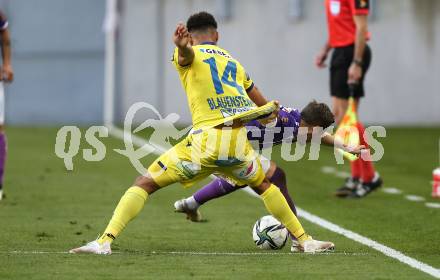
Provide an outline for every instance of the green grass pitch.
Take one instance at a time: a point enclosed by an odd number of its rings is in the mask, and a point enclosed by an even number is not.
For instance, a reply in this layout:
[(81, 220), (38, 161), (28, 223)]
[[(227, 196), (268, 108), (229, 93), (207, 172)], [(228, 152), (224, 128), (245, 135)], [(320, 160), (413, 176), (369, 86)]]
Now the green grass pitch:
[[(199, 186), (187, 189), (174, 185), (160, 191), (151, 197), (140, 216), (130, 224), (113, 246), (114, 254), (110, 256), (72, 255), (65, 253), (70, 249), (93, 239), (103, 230), (118, 200), (137, 174), (126, 158), (112, 151), (113, 148), (123, 148), (122, 141), (111, 138), (104, 140), (107, 146), (107, 156), (103, 162), (85, 162), (79, 154), (74, 160), (74, 172), (65, 171), (63, 161), (54, 155), (56, 129), (44, 128), (8, 128), (9, 152), (5, 185), (7, 198), (0, 202), (0, 279), (242, 279), (430, 279), (428, 275), (388, 257), (372, 249), (303, 220), (304, 228), (317, 239), (332, 240), (336, 245), (335, 254), (289, 254), (290, 245), (269, 255), (253, 254), (265, 252), (256, 248), (252, 241), (251, 230), (253, 223), (266, 213), (262, 202), (240, 191), (206, 205), (201, 210), (208, 222), (197, 224), (189, 222), (181, 215), (173, 212), (173, 202), (195, 191)], [(387, 130), (387, 138), (381, 139), (385, 149), (385, 156), (377, 166), (385, 181), (385, 187), (400, 188), (404, 194), (394, 195), (378, 191), (363, 200), (340, 200), (331, 195), (342, 181), (333, 175), (321, 173), (322, 166), (335, 166), (331, 149), (322, 148), (320, 161), (283, 162), (276, 151), (274, 158), (287, 172), (290, 191), (296, 203), (305, 210), (402, 252), (407, 255), (435, 267), (440, 267), (440, 209), (427, 208), (422, 202), (414, 202), (404, 199), (404, 195), (411, 194), (425, 197), (427, 202), (436, 202), (430, 196), (431, 171), (438, 165), (438, 150), (440, 129), (428, 128), (396, 128)], [(244, 253), (235, 255), (202, 253), (222, 253)], [(339, 170), (348, 170), (348, 166), (337, 166)], [(145, 158), (146, 164), (154, 158)]]

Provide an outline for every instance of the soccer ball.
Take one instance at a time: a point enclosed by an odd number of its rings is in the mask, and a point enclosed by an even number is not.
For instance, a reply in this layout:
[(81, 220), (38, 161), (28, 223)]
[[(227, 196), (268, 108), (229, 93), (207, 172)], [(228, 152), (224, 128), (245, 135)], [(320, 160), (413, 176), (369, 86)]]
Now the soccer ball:
[(262, 249), (271, 250), (275, 250), (283, 248), (287, 240), (288, 236), (288, 231), (277, 219), (272, 216), (268, 215), (263, 217), (256, 221), (254, 225), (252, 233), (254, 241), (258, 248)]

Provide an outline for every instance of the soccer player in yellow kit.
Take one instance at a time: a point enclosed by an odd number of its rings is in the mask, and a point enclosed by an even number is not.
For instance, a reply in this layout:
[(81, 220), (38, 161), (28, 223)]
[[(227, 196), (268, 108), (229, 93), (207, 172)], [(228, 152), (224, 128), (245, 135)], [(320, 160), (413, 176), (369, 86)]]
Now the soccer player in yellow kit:
[(193, 123), (193, 131), (186, 138), (162, 155), (150, 165), (146, 174), (137, 178), (133, 186), (128, 189), (119, 202), (106, 229), (98, 239), (78, 248), (70, 250), (71, 253), (111, 254), (111, 243), (122, 231), (128, 223), (140, 213), (148, 197), (156, 191), (178, 181), (187, 187), (213, 173), (218, 173), (231, 178), (241, 184), (249, 185), (261, 196), (268, 211), (285, 225), (291, 234), (297, 238), (303, 252), (322, 252), (335, 248), (333, 243), (314, 240), (306, 233), (297, 218), (289, 207), (280, 190), (267, 179), (261, 167), (260, 159), (251, 146), (247, 138), (247, 130), (242, 126), (244, 122), (264, 116), (268, 116), (277, 111), (278, 103), (272, 102), (260, 107), (254, 106), (264, 99), (240, 63), (227, 52), (216, 45), (218, 40), (217, 23), (211, 14), (204, 12), (193, 14), (188, 20), (186, 26), (179, 22), (172, 38), (176, 46), (173, 58), (173, 63), (177, 70), (183, 87), (187, 95)]

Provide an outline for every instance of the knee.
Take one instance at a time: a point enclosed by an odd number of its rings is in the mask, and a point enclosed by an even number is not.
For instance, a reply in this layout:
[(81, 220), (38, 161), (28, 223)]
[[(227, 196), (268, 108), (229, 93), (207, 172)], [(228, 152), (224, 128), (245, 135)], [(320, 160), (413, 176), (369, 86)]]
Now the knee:
[(283, 191), (288, 188), (287, 187), (286, 185), (287, 183), (286, 178), (286, 174), (282, 168), (278, 167), (277, 167), (273, 174), (273, 175), (270, 179), (271, 182)]
[(257, 186), (253, 187), (252, 187), (256, 193), (260, 195), (264, 193), (271, 185), (271, 183), (266, 177), (261, 184)]
[(146, 175), (137, 177), (135, 180), (134, 185), (139, 187), (145, 190), (148, 194), (152, 194), (153, 193), (159, 189), (159, 187), (150, 176)]

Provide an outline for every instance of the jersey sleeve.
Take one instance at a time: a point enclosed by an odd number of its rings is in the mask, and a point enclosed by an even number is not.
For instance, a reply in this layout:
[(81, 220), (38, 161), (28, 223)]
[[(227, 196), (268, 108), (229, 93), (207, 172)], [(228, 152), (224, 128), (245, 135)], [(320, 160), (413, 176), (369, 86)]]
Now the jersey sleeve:
[(8, 25), (8, 21), (6, 16), (5, 15), (1, 10), (0, 13), (0, 30), (3, 30), (7, 29)]
[(370, 5), (370, 1), (368, 0), (351, 0), (349, 1), (351, 10), (353, 15), (369, 15)]
[(299, 125), (300, 117), (300, 112), (296, 109), (281, 106), (279, 111), (278, 114), (278, 119), (280, 123), (279, 126), (282, 127), (294, 127)]
[(243, 85), (246, 91), (247, 92), (249, 93), (253, 88), (254, 87), (254, 83), (250, 76), (247, 72), (245, 72), (245, 76), (244, 83)]
[(191, 65), (183, 66), (179, 65), (178, 60), (178, 48), (176, 47), (173, 53), (172, 59), (172, 63), (179, 72), (183, 72), (189, 69)]

